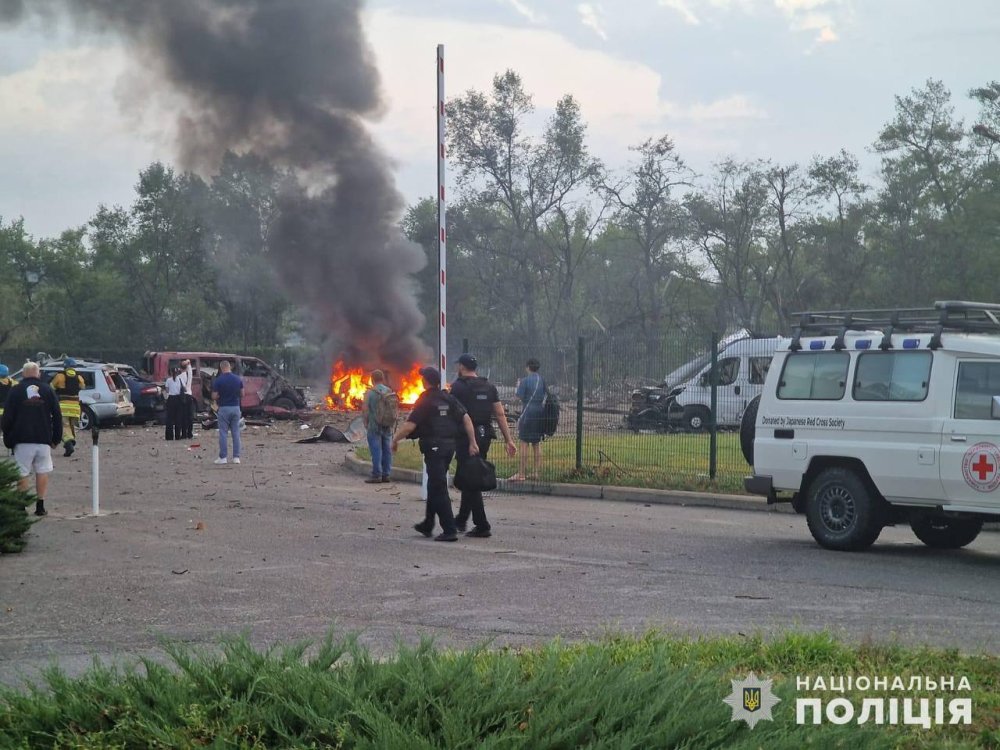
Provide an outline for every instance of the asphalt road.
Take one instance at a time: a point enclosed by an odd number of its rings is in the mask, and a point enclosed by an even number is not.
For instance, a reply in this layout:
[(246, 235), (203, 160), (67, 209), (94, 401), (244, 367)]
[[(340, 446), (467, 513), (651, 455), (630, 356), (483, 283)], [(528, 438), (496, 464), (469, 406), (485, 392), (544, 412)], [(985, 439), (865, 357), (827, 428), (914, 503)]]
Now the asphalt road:
[(495, 536), (440, 544), (417, 535), (410, 526), (423, 515), (416, 485), (366, 485), (342, 466), (343, 447), (313, 445), (290, 471), (285, 436), (271, 436), (238, 467), (191, 466), (176, 447), (177, 459), (152, 461), (139, 491), (119, 480), (134, 465), (135, 437), (110, 435), (111, 455), (102, 463), (108, 516), (76, 517), (86, 506), (89, 456), (76, 465), (61, 462), (52, 486), (75, 498), (75, 505), (51, 496), (52, 514), (36, 527), (23, 554), (0, 556), (0, 680), (13, 682), (54, 660), (75, 673), (97, 657), (119, 658), (158, 653), (159, 637), (212, 646), (221, 635), (247, 631), (255, 644), (322, 636), (329, 627), (362, 633), (361, 640), (381, 654), (427, 635), (448, 646), (533, 643), (559, 636), (578, 640), (613, 630), (640, 631), (650, 626), (686, 634), (743, 633), (827, 629), (849, 639), (894, 640), (1000, 653), (1000, 533), (985, 533), (965, 551), (939, 552), (924, 548), (907, 528), (887, 529), (869, 553), (830, 553), (814, 544), (801, 516), (535, 496), (501, 496), (488, 503)]

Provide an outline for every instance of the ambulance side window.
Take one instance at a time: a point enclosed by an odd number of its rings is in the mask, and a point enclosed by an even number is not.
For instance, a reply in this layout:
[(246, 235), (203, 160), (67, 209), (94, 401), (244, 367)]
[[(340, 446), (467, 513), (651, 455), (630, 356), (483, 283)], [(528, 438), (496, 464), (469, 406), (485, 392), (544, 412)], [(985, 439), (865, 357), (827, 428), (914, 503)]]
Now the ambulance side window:
[(777, 398), (782, 399), (825, 400), (838, 400), (843, 398), (845, 392), (850, 355), (845, 352), (792, 353), (786, 358), (782, 374), (777, 386)]
[(932, 352), (870, 352), (859, 355), (853, 390), (854, 399), (860, 401), (923, 401), (927, 395), (932, 359)]
[(960, 362), (958, 370), (958, 383), (956, 391), (955, 410), (954, 415), (956, 419), (976, 419), (987, 420), (991, 418), (992, 397), (1000, 394), (1000, 362)]

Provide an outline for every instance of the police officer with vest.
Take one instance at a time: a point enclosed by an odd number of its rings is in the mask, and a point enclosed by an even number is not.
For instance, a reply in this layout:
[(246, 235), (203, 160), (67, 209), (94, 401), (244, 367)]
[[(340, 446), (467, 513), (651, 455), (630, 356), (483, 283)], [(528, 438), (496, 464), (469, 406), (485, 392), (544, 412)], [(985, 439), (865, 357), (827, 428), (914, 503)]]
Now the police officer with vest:
[(442, 533), (435, 537), (435, 541), (457, 541), (457, 532), (447, 485), (447, 472), (455, 452), (458, 435), (464, 431), (472, 456), (478, 452), (473, 424), (466, 411), (455, 397), (441, 389), (441, 375), (435, 367), (424, 367), (419, 371), (425, 389), (418, 399), (408, 419), (397, 429), (391, 444), (392, 451), (396, 453), (400, 441), (409, 438), (418, 438), (428, 477), (425, 521), (415, 524), (414, 529), (428, 538), (433, 534), (436, 516), (442, 527)]
[(84, 379), (75, 371), (76, 361), (72, 358), (66, 358), (63, 362), (63, 370), (55, 375), (50, 384), (58, 398), (62, 415), (64, 456), (68, 457), (72, 455), (76, 446), (75, 432), (81, 413), (79, 394), (85, 387)]
[[(464, 352), (457, 360), (458, 377), (451, 385), (450, 392), (465, 408), (473, 422), (479, 455), (485, 460), (495, 434), (492, 422), (496, 419), (505, 440), (507, 455), (513, 457), (516, 453), (516, 447), (508, 425), (506, 415), (495, 386), (486, 379), (477, 375), (478, 362), (475, 356)], [(464, 532), (471, 514), (474, 526), (466, 535), (472, 537), (491, 537), (491, 526), (486, 515), (481, 490), (462, 490), (461, 503), (456, 522), (457, 529)], [(471, 458), (468, 442), (460, 434), (456, 449), (456, 457), (460, 466)]]

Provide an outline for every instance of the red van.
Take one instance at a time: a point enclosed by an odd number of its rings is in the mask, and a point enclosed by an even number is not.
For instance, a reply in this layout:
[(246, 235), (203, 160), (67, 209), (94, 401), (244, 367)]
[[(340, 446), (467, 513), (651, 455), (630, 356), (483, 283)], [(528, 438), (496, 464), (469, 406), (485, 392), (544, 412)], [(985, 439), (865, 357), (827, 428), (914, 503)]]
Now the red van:
[(212, 382), (223, 360), (229, 361), (233, 372), (243, 378), (244, 388), (241, 409), (245, 412), (259, 411), (265, 406), (273, 406), (290, 410), (301, 409), (307, 406), (303, 393), (263, 360), (251, 356), (211, 352), (145, 352), (142, 368), (158, 383), (163, 383), (168, 376), (171, 368), (178, 367), (183, 360), (190, 360), (193, 372), (193, 394), (199, 411), (206, 409), (211, 400)]

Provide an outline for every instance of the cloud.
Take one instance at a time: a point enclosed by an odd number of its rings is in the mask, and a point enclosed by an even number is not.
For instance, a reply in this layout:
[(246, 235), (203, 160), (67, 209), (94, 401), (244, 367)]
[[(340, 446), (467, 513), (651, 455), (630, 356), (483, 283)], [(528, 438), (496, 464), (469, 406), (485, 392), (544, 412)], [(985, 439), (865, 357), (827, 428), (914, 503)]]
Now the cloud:
[(599, 142), (624, 150), (627, 146), (680, 126), (703, 122), (721, 123), (763, 118), (767, 114), (744, 95), (731, 95), (716, 101), (677, 102), (663, 97), (663, 76), (646, 65), (616, 57), (600, 50), (580, 48), (554, 31), (405, 16), (385, 9), (370, 12), (367, 25), (388, 99), (386, 117), (377, 130), (391, 152), (405, 162), (433, 157), (428, 147), (435, 139), (434, 103), (435, 93), (432, 69), (420, 64), (439, 41), (445, 43), (448, 99), (470, 89), (489, 91), (494, 76), (509, 68), (519, 72), (541, 115), (547, 117), (560, 97), (571, 93), (579, 102), (591, 136)]
[(700, 21), (698, 17), (684, 0), (659, 0), (659, 4), (663, 7), (673, 10), (680, 14), (683, 20), (690, 25), (699, 25)]
[(591, 29), (602, 39), (606, 41), (608, 37), (602, 22), (603, 10), (598, 6), (594, 6), (588, 3), (582, 3), (577, 6), (583, 25)]
[(814, 40), (817, 44), (830, 43), (838, 40), (839, 36), (835, 29), (837, 22), (836, 17), (843, 11), (848, 11), (847, 0), (659, 0), (659, 5), (678, 13), (689, 25), (700, 25), (703, 19), (711, 12), (727, 14), (737, 10), (746, 14), (755, 14), (770, 8), (778, 11), (788, 20), (790, 30), (797, 32), (806, 31), (814, 31), (818, 32)]
[(521, 0), (504, 0), (504, 2), (516, 11), (520, 15), (532, 23), (540, 23), (544, 18), (527, 5)]

